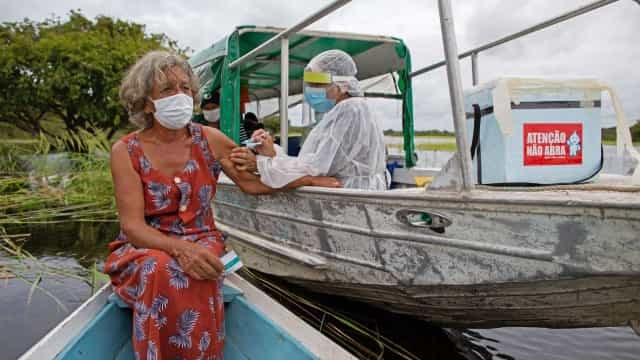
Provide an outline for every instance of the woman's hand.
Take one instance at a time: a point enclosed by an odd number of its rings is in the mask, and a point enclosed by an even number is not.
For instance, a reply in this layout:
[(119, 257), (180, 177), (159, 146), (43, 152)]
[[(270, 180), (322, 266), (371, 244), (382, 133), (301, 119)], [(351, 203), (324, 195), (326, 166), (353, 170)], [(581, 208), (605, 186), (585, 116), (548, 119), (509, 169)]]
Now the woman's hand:
[(247, 171), (253, 173), (257, 172), (257, 166), (256, 157), (254, 153), (250, 149), (246, 147), (237, 147), (232, 150), (230, 155), (230, 159), (234, 164), (235, 168), (239, 171)]
[(222, 264), (218, 257), (211, 253), (210, 250), (200, 245), (186, 241), (181, 241), (179, 246), (175, 250), (171, 256), (174, 256), (186, 274), (197, 280), (211, 280), (218, 279), (224, 269)]
[(259, 142), (262, 144), (255, 147), (256, 151), (261, 155), (271, 157), (275, 157), (276, 155), (273, 139), (267, 131), (263, 129), (259, 129), (253, 132), (251, 140), (254, 142)]
[(342, 185), (337, 179), (333, 177), (323, 176), (314, 176), (312, 177), (311, 178), (311, 186), (324, 187), (334, 188), (338, 188), (342, 187)]

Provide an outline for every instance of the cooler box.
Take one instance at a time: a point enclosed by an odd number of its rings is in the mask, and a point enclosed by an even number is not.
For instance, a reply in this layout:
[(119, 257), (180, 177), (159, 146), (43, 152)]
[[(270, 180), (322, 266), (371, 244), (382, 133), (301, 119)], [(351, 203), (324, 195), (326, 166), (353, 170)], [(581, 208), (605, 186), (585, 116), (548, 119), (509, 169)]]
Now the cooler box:
[(567, 184), (584, 182), (597, 175), (602, 167), (603, 156), (601, 142), (601, 90), (588, 80), (569, 80), (565, 81), (515, 78), (503, 78), (465, 91), (465, 109), (467, 120), (467, 134), (473, 161), (473, 173), (477, 184)]

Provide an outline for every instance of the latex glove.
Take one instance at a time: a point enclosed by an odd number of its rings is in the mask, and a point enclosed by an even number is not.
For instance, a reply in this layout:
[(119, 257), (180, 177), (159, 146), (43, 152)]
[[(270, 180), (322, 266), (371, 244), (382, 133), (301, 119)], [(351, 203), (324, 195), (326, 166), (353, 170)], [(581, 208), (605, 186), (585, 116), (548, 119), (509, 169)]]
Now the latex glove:
[(247, 171), (253, 173), (257, 171), (257, 166), (256, 157), (254, 153), (250, 149), (246, 147), (237, 147), (231, 150), (230, 159), (234, 164), (235, 168), (239, 171)]
[(257, 129), (252, 135), (252, 141), (262, 143), (254, 148), (260, 155), (271, 157), (275, 157), (276, 153), (272, 136), (264, 129)]

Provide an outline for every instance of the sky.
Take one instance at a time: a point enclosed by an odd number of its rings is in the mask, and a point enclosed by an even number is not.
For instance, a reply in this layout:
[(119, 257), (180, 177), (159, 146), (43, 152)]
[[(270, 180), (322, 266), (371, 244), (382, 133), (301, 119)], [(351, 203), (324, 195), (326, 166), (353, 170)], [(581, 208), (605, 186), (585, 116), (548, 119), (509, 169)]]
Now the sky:
[[(479, 55), (480, 83), (504, 76), (587, 77), (603, 80), (619, 91), (625, 113), (631, 122), (640, 118), (640, 4), (633, 0), (621, 0), (606, 7), (485, 52)], [(207, 47), (232, 31), (235, 26), (246, 24), (288, 27), (328, 4), (330, 0), (233, 0), (186, 1), (150, 0), (49, 0), (45, 1), (23, 0), (18, 1), (0, 0), (0, 22), (18, 21), (26, 17), (38, 21), (53, 15), (64, 17), (71, 9), (81, 9), (85, 16), (106, 15), (144, 24), (148, 32), (163, 33), (196, 51)], [(340, 31), (401, 37), (411, 50), (414, 70), (442, 60), (444, 56), (436, 0), (355, 0), (309, 28), (316, 30)], [(594, 0), (452, 0), (458, 47), (461, 52), (545, 20)], [(414, 79), (415, 128), (420, 129), (452, 129), (453, 125), (445, 72), (443, 68)], [(382, 127), (400, 129), (399, 106), (376, 104)], [(614, 125), (610, 102), (605, 95), (603, 102), (603, 126)], [(464, 87), (471, 87), (470, 61), (462, 60), (461, 65)]]

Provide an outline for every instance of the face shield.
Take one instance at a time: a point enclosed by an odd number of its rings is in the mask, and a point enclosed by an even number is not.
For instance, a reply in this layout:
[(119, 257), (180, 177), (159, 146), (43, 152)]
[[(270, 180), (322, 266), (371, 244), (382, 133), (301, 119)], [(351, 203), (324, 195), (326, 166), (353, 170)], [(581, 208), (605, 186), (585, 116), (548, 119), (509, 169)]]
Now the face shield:
[(332, 86), (336, 86), (343, 92), (351, 94), (351, 85), (353, 82), (358, 83), (357, 79), (352, 76), (339, 76), (324, 72), (305, 71), (303, 79), (303, 126), (313, 126), (322, 118), (324, 114), (330, 111), (336, 104), (336, 100), (329, 97), (327, 92)]

